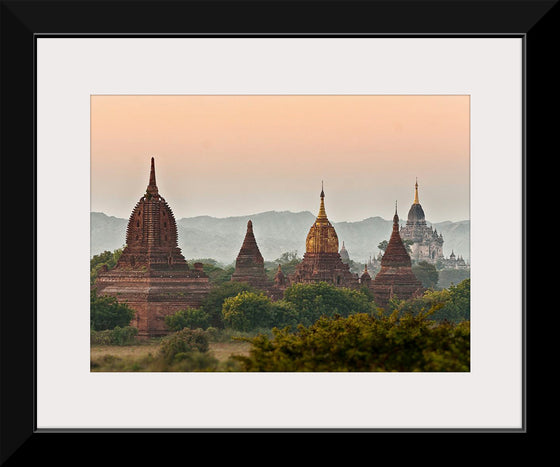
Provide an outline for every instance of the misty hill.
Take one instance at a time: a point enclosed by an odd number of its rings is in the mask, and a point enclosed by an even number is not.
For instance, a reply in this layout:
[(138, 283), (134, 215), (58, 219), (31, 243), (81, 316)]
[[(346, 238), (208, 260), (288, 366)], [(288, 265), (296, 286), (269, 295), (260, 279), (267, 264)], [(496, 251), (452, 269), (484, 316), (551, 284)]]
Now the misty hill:
[[(305, 240), (310, 227), (317, 217), (310, 212), (270, 211), (251, 215), (223, 218), (204, 216), (177, 219), (179, 245), (185, 258), (213, 258), (225, 265), (233, 263), (238, 253), (244, 238), (248, 220), (252, 220), (254, 232), (260, 250), (265, 260), (272, 261), (287, 251), (297, 251), (300, 257), (305, 251)], [(389, 239), (392, 229), (392, 220), (386, 220), (379, 217), (372, 217), (356, 222), (345, 222), (333, 223), (338, 235), (340, 245), (344, 242), (351, 259), (357, 262), (364, 262), (370, 257), (379, 253), (377, 246), (381, 241)], [(107, 250), (112, 251), (124, 245), (128, 219), (122, 219), (96, 212), (91, 212), (91, 256)], [(469, 245), (470, 220), (456, 222), (449, 221), (431, 224), (444, 238), (444, 254), (447, 258), (452, 251), (468, 260), (470, 256)]]

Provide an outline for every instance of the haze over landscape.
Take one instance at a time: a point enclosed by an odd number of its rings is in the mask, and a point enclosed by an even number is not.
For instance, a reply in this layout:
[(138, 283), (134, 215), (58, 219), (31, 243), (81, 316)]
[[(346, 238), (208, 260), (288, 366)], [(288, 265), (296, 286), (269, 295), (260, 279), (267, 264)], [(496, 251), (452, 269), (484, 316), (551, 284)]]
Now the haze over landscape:
[[(316, 218), (316, 213), (306, 212), (293, 213), (289, 212), (265, 212), (251, 215), (223, 218), (205, 216), (177, 219), (178, 242), (184, 256), (188, 259), (213, 258), (225, 266), (234, 262), (243, 241), (246, 231), (247, 221), (252, 219), (254, 232), (260, 250), (266, 261), (273, 261), (280, 257), (282, 253), (297, 251), (300, 258), (305, 251), (305, 239), (310, 227)], [(333, 223), (338, 235), (340, 245), (344, 242), (351, 259), (357, 262), (366, 262), (370, 257), (379, 253), (377, 246), (380, 242), (389, 238), (392, 228), (392, 220), (386, 220), (379, 217), (372, 217), (359, 222), (349, 222)], [(128, 218), (118, 218), (101, 213), (91, 213), (91, 256), (107, 250), (112, 251), (124, 245)], [(470, 254), (470, 221), (448, 222), (432, 224), (444, 238), (443, 248), (445, 257), (449, 256), (452, 251), (457, 255), (462, 255), (465, 260), (469, 260)], [(406, 211), (405, 218), (401, 220), (401, 224), (406, 223)]]
[(178, 218), (205, 216), (224, 218), (271, 211), (316, 212), (322, 180), (325, 184), (327, 213), (332, 222), (356, 222), (373, 217), (392, 218), (396, 199), (401, 207), (399, 216), (404, 219), (414, 194), (414, 183), (418, 177), (420, 200), (430, 222), (461, 221), (469, 219), (469, 96), (356, 96), (352, 95), (314, 96), (106, 96), (93, 95), (91, 99), (91, 211), (126, 219), (146, 187), (151, 156), (155, 157), (158, 187)]

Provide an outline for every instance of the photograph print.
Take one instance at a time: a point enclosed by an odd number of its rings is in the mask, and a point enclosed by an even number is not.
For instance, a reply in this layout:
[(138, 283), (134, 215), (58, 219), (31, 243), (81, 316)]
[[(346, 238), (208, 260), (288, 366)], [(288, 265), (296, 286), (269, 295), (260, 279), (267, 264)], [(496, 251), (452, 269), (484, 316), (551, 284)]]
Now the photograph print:
[(470, 95), (203, 95), (142, 95), (94, 94), (90, 96), (91, 135), (90, 372), (470, 372)]

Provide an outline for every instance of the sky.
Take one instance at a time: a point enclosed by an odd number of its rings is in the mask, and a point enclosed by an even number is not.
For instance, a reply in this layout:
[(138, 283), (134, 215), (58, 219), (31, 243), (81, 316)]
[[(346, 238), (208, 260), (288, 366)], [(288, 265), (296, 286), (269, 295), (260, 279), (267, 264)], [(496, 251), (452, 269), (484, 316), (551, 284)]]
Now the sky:
[(159, 191), (171, 207), (177, 219), (205, 215), (217, 217), (241, 216), (267, 211), (318, 212), (322, 182), (327, 215), (334, 222), (353, 222), (376, 216), (391, 220), (397, 201), (400, 218), (405, 218), (414, 198), (414, 183), (418, 180), (420, 201), (429, 222), (469, 220), (470, 174), (470, 96), (456, 95), (429, 96), (313, 95), (252, 95), (240, 96), (210, 95), (92, 95), (91, 100), (91, 211), (127, 219), (148, 185), (151, 156), (155, 159), (156, 178)]

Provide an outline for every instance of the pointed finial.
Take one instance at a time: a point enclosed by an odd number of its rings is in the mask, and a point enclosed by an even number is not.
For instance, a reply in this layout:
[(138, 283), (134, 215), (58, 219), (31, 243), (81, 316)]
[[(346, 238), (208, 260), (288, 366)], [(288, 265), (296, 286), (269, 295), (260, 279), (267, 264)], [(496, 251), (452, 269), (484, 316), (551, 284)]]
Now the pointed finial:
[(397, 201), (395, 201), (395, 213), (393, 219), (393, 230), (398, 229), (399, 218), (397, 212)]
[(252, 222), (250, 219), (247, 224), (247, 230), (253, 231), (252, 230), (252, 226), (253, 228)]
[(416, 176), (415, 191), (415, 195), (413, 204), (419, 204), (418, 191), (418, 187), (417, 178)]
[(324, 202), (324, 196), (325, 198), (323, 187), (323, 181), (322, 183), (322, 188), (320, 196), (321, 198), (319, 211), (316, 222), (325, 223), (328, 221), (325, 209)]
[(158, 195), (158, 189), (156, 184), (155, 169), (155, 161), (153, 156), (151, 159), (151, 166), (150, 171), (149, 184), (147, 188), (147, 192), (151, 195), (154, 196), (154, 195)]

